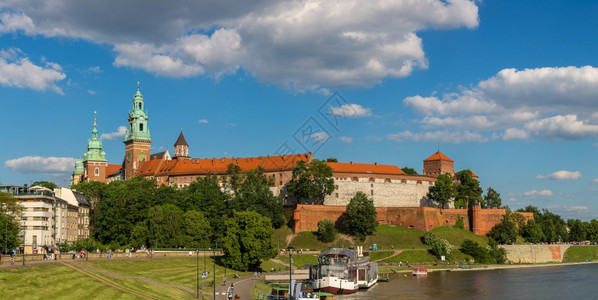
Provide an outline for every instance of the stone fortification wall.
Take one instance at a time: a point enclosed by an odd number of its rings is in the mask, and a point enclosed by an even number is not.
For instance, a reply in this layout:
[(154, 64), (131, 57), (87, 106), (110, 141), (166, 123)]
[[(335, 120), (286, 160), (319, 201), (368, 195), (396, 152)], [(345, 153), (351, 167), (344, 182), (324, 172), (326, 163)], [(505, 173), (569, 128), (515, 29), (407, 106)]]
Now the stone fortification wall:
[(374, 200), (375, 207), (407, 207), (430, 206), (430, 204), (426, 197), (429, 187), (433, 184), (433, 180), (427, 177), (415, 178), (405, 176), (404, 178), (391, 178), (362, 177), (353, 176), (355, 177), (335, 177), (335, 189), (332, 194), (325, 197), (324, 204), (334, 206), (346, 206), (359, 190), (364, 193)]
[(500, 247), (506, 249), (508, 262), (516, 263), (537, 263), (558, 262), (562, 262), (565, 251), (571, 246), (564, 244), (558, 245), (505, 245)]
[[(459, 215), (464, 220), (464, 228), (481, 235), (487, 234), (494, 225), (499, 223), (506, 211), (503, 209), (482, 209), (478, 208), (470, 209), (440, 209), (428, 207), (376, 207), (378, 223), (383, 224), (390, 224), (425, 231), (438, 227), (445, 226), (454, 226)], [(316, 231), (318, 222), (325, 219), (331, 220), (335, 222), (342, 222), (341, 217), (346, 210), (346, 206), (310, 205), (297, 205), (293, 217), (295, 233), (303, 231)], [(533, 214), (529, 213), (521, 213), (528, 219), (533, 218)]]

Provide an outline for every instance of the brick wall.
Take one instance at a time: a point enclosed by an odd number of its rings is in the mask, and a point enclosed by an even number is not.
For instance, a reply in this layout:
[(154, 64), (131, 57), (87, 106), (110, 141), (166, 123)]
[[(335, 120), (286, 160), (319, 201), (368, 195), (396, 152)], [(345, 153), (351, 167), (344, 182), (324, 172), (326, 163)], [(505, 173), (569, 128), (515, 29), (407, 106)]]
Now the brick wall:
[[(455, 225), (458, 215), (463, 219), (465, 229), (471, 230), (477, 234), (487, 234), (495, 224), (499, 223), (503, 215), (506, 213), (504, 209), (485, 209), (475, 208), (470, 210), (466, 209), (441, 209), (426, 207), (377, 207), (376, 210), (378, 214), (377, 219), (380, 224), (390, 224), (425, 231), (444, 226), (451, 226)], [(326, 219), (341, 222), (339, 219), (346, 210), (346, 206), (310, 205), (297, 205), (293, 216), (295, 233), (305, 231), (316, 231), (318, 221)], [(533, 213), (521, 213), (528, 219), (533, 218)]]

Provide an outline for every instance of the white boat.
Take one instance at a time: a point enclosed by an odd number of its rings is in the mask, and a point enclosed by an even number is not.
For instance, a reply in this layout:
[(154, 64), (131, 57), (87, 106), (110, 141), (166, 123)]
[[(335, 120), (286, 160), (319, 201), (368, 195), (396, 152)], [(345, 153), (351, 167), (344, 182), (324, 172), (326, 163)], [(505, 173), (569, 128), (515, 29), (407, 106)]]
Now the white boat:
[(427, 276), (428, 272), (427, 268), (423, 267), (413, 267), (412, 270), (412, 275), (415, 276)]
[(357, 250), (349, 249), (331, 249), (321, 252), (318, 257), (318, 265), (309, 265), (310, 269), (310, 279), (313, 289), (318, 291), (335, 294), (349, 294), (357, 292), (360, 289), (368, 288), (376, 284), (378, 277), (377, 263), (370, 262), (369, 252), (363, 253), (360, 246)]

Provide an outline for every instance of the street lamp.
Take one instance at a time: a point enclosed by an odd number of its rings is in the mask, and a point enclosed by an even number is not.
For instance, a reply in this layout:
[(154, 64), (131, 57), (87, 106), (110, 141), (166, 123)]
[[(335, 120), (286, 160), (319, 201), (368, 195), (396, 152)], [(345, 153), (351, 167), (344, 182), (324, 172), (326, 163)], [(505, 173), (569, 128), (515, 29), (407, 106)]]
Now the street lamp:
[(213, 249), (213, 255), (214, 253), (213, 260), (213, 266), (214, 264), (213, 271), (214, 272), (213, 279), (213, 299), (215, 300), (216, 298), (216, 263), (215, 264), (216, 258), (216, 249)]
[(199, 298), (199, 249), (196, 249), (196, 265), (197, 277), (196, 294), (196, 298)]
[(296, 250), (295, 249), (293, 246), (289, 246), (285, 249), (288, 251), (289, 255), (289, 295), (289, 299), (291, 300), (293, 299), (292, 294), (292, 288), (293, 290), (292, 283), (292, 251)]

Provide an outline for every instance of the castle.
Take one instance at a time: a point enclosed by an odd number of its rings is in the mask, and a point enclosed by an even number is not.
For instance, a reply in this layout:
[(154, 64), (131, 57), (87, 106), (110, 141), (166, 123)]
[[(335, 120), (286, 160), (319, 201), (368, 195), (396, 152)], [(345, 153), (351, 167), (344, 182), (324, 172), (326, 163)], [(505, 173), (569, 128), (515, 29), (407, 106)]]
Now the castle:
[[(151, 137), (148, 122), (149, 118), (139, 86), (132, 100), (132, 109), (128, 115), (128, 129), (124, 140), (125, 154), (122, 164), (112, 165), (107, 163), (106, 154), (102, 148), (102, 143), (98, 136), (97, 124), (95, 116), (92, 131), (83, 160), (76, 162), (72, 178), (73, 185), (85, 181), (93, 181), (108, 182), (116, 180), (126, 180), (134, 176), (141, 176), (154, 181), (160, 185), (170, 185), (182, 188), (208, 174), (219, 175), (226, 174), (229, 164), (236, 164), (243, 172), (261, 167), (265, 176), (271, 178), (275, 184), (271, 188), (274, 194), (280, 196), (285, 204), (290, 204), (285, 192), (285, 186), (292, 178), (292, 172), (299, 161), (309, 162), (314, 159), (312, 153), (236, 158), (194, 158), (190, 156), (189, 145), (181, 131), (174, 145), (174, 152), (172, 157), (168, 150), (159, 153), (151, 154)], [(395, 165), (373, 164), (346, 162), (325, 162), (333, 171), (335, 190), (324, 198), (324, 206), (298, 207), (305, 216), (310, 215), (309, 226), (300, 226), (308, 220), (296, 210), (295, 217), (295, 230), (313, 230), (314, 214), (306, 211), (331, 209), (337, 207), (332, 215), (338, 217), (338, 211), (348, 204), (357, 191), (363, 192), (373, 199), (375, 205), (378, 209), (405, 208), (427, 208), (437, 210), (437, 206), (426, 197), (429, 187), (434, 184), (438, 175), (448, 173), (454, 176), (454, 161), (439, 151), (423, 160), (423, 175), (408, 175)], [(408, 227), (417, 226), (403, 224), (401, 220), (388, 218), (380, 222), (395, 223)], [(456, 214), (452, 219), (436, 222), (434, 227), (456, 222)], [(427, 230), (430, 225), (417, 225), (419, 229)], [(378, 215), (388, 215), (388, 211), (382, 212)]]

